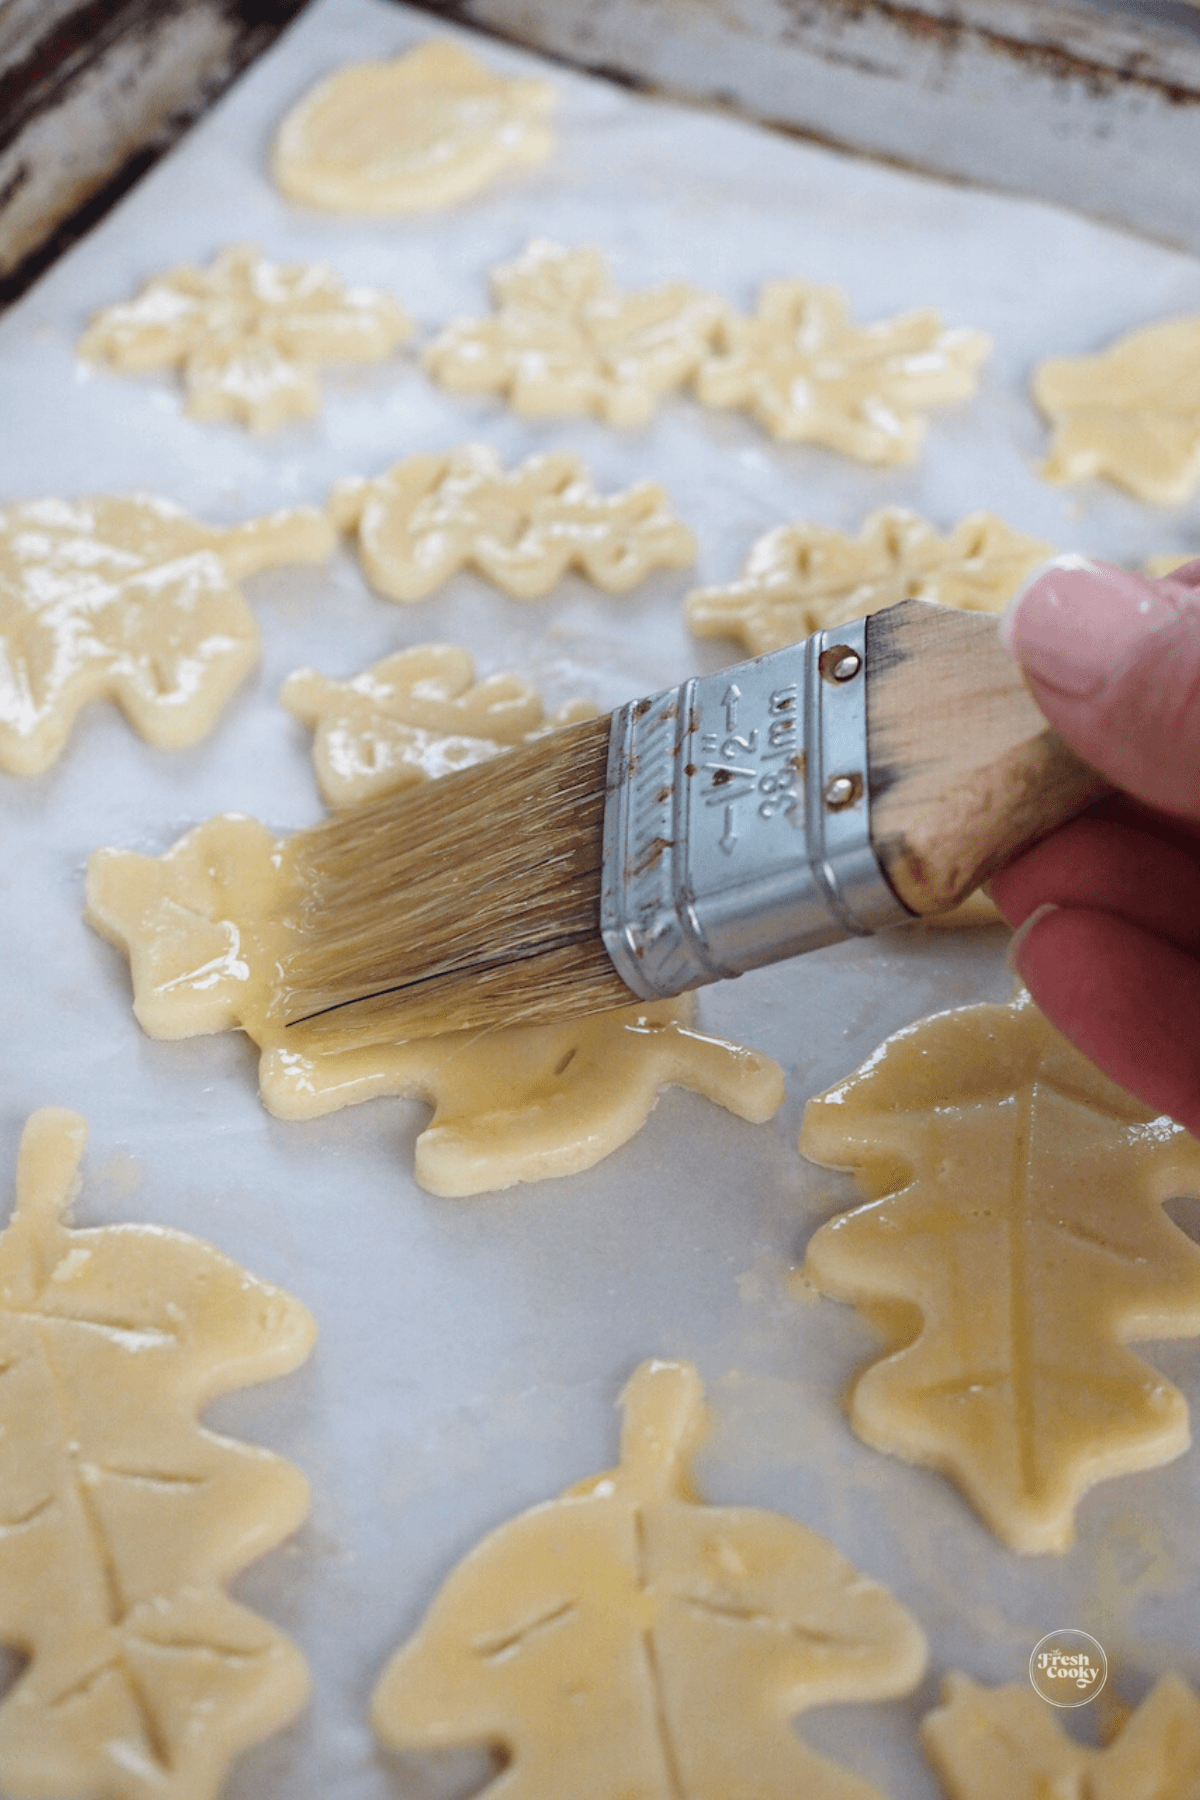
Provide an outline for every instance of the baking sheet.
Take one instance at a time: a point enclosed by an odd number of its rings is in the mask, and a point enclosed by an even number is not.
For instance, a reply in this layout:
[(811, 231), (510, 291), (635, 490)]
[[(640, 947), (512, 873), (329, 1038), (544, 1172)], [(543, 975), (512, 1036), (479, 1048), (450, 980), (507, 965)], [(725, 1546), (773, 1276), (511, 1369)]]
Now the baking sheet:
[[(285, 829), (320, 816), (306, 734), (275, 702), (283, 678), (304, 663), (344, 676), (397, 647), (440, 638), (470, 646), (481, 670), (523, 668), (554, 702), (581, 692), (604, 706), (734, 658), (733, 647), (688, 640), (680, 609), (688, 585), (729, 579), (758, 531), (795, 516), (852, 529), (872, 506), (898, 500), (947, 527), (966, 510), (990, 505), (1021, 529), (1131, 563), (1154, 550), (1200, 550), (1200, 511), (1153, 512), (1107, 489), (1054, 490), (1032, 472), (1043, 433), (1024, 392), (1036, 356), (1092, 350), (1121, 329), (1200, 305), (1200, 263), (1053, 209), (931, 182), (556, 70), (562, 100), (558, 156), (452, 212), (417, 221), (343, 221), (291, 207), (271, 190), (263, 161), (273, 124), (312, 81), (350, 58), (394, 54), (431, 33), (429, 16), (373, 0), (320, 0), (113, 214), (0, 322), (0, 495), (160, 492), (215, 522), (321, 498), (338, 475), (376, 472), (403, 454), (483, 438), (512, 459), (547, 446), (580, 451), (603, 489), (659, 477), (700, 537), (699, 566), (610, 599), (569, 578), (548, 602), (525, 607), (466, 575), (413, 608), (372, 595), (348, 550), (324, 568), (276, 571), (245, 583), (265, 640), (261, 668), (202, 746), (181, 755), (152, 751), (106, 706), (85, 713), (59, 766), (41, 779), (0, 778), (5, 1073), (0, 1158), (7, 1182), (24, 1116), (45, 1103), (77, 1107), (92, 1126), (79, 1221), (154, 1220), (201, 1234), (309, 1304), (321, 1333), (306, 1369), (213, 1407), (211, 1421), (290, 1456), (313, 1482), (311, 1521), (235, 1589), (299, 1641), (314, 1670), (315, 1701), (299, 1722), (238, 1765), (230, 1800), (420, 1800), (470, 1787), (470, 1761), (393, 1761), (374, 1748), (365, 1712), (376, 1675), (458, 1557), (489, 1527), (614, 1459), (617, 1392), (638, 1360), (653, 1354), (694, 1358), (708, 1383), (717, 1425), (698, 1468), (708, 1498), (775, 1506), (824, 1532), (865, 1571), (887, 1581), (930, 1635), (930, 1676), (909, 1701), (809, 1714), (805, 1736), (901, 1800), (933, 1800), (914, 1727), (951, 1666), (986, 1681), (1020, 1680), (1036, 1640), (1067, 1624), (1095, 1632), (1129, 1701), (1169, 1666), (1200, 1682), (1200, 1460), (1102, 1485), (1080, 1508), (1078, 1545), (1068, 1557), (1021, 1561), (995, 1542), (946, 1480), (868, 1451), (847, 1430), (840, 1397), (874, 1339), (848, 1308), (789, 1297), (785, 1273), (816, 1224), (851, 1198), (848, 1182), (802, 1164), (794, 1148), (805, 1098), (859, 1063), (886, 1033), (934, 1008), (1007, 994), (1002, 932), (915, 934), (841, 946), (702, 995), (700, 1021), (779, 1058), (789, 1096), (774, 1122), (754, 1128), (690, 1094), (668, 1093), (634, 1141), (590, 1173), (457, 1202), (423, 1195), (409, 1173), (423, 1107), (385, 1099), (303, 1125), (271, 1120), (257, 1101), (254, 1049), (240, 1036), (153, 1043), (133, 1023), (125, 961), (80, 924), (84, 860), (101, 843), (157, 852), (213, 812), (241, 809)], [(672, 399), (646, 431), (624, 435), (584, 419), (535, 424), (435, 389), (410, 359), (327, 379), (323, 418), (266, 440), (184, 419), (172, 378), (122, 379), (80, 369), (72, 348), (91, 309), (128, 296), (149, 273), (245, 239), (282, 258), (328, 257), (348, 279), (395, 289), (426, 326), (486, 309), (486, 270), (536, 235), (603, 246), (624, 284), (690, 278), (748, 306), (761, 279), (795, 272), (844, 284), (863, 319), (929, 303), (997, 338), (977, 401), (935, 414), (924, 458), (913, 471), (868, 471), (814, 448), (775, 446), (747, 418)], [(1196, 1401), (1198, 1349), (1185, 1343), (1141, 1351)], [(494, 68), (546, 72), (534, 57), (483, 41)]]
[(456, 0), (457, 16), (576, 65), (663, 90), (686, 100), (728, 103), (743, 114), (916, 169), (1054, 201), (1196, 252), (1200, 247), (1195, 171), (1200, 161), (1200, 15), (1193, 5), (1136, 0), (927, 0), (899, 6), (892, 0), (826, 0), (807, 5), (791, 0), (558, 0)]

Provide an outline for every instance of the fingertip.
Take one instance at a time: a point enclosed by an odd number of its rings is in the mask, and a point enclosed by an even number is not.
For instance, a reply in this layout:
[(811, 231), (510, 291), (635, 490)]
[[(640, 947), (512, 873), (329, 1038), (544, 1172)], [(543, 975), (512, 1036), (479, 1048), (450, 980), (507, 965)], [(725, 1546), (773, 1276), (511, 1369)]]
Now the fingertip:
[(1170, 579), (1156, 580), (1106, 565), (1081, 566), (1083, 558), (1068, 566), (1052, 566), (1018, 596), (1007, 625), (1007, 640), (1033, 698), (1048, 723), (1077, 754), (1118, 789), (1181, 819), (1200, 820), (1200, 586)]
[(1082, 570), (1098, 573), (1100, 566), (1078, 552), (1064, 552), (1037, 565), (1020, 584), (998, 618), (998, 630), (1003, 645), (1019, 660), (1015, 646), (1017, 616), (1034, 589), (1056, 570)]

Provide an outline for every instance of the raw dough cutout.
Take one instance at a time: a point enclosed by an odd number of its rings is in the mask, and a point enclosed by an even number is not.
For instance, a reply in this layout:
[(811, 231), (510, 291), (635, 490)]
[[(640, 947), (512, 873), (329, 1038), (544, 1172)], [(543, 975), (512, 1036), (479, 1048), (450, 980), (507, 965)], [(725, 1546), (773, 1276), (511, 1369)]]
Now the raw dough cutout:
[(158, 498), (102, 498), (16, 502), (0, 511), (0, 767), (16, 774), (38, 774), (60, 755), (79, 710), (93, 700), (112, 698), (143, 738), (160, 748), (182, 749), (203, 738), (258, 656), (257, 624), (234, 583), (238, 578), (279, 564), (323, 560), (337, 544), (328, 516), (310, 507), (281, 512), (224, 530), (194, 523), (180, 508)]
[(300, 1471), (270, 1452), (217, 1435), (196, 1420), (214, 1396), (285, 1374), (303, 1362), (314, 1339), (314, 1324), (303, 1306), (198, 1239), (151, 1224), (73, 1230), (61, 1218), (74, 1193), (87, 1128), (78, 1114), (46, 1108), (29, 1118), (20, 1146), (15, 1213), (0, 1239), (0, 1641), (28, 1655), (29, 1663), (0, 1704), (0, 1766), (8, 1800), (87, 1794), (103, 1800), (214, 1800), (235, 1758), (291, 1721), (308, 1697), (308, 1674), (299, 1650), (267, 1621), (228, 1597), (224, 1584), (301, 1524), (308, 1511), (308, 1487)]
[(1200, 316), (1176, 318), (1125, 334), (1099, 355), (1050, 359), (1037, 366), (1031, 386), (1035, 401), (1053, 429), (1049, 455), (1039, 471), (1047, 481), (1065, 483), (1105, 476), (1143, 501), (1166, 506), (1185, 503), (1200, 485)]
[(531, 742), (558, 727), (595, 716), (596, 709), (583, 700), (570, 701), (548, 718), (537, 692), (517, 674), (497, 673), (476, 682), (471, 654), (455, 646), (430, 644), (396, 652), (349, 681), (334, 680), (308, 668), (290, 675), (280, 695), (282, 706), (314, 732), (313, 757), (320, 793), (328, 806), (342, 807), (474, 765), (511, 747)]
[(890, 1037), (856, 1073), (808, 1104), (800, 1140), (802, 1153), (823, 1166), (852, 1169), (869, 1202), (826, 1223), (808, 1245), (804, 1276), (823, 1293), (854, 1303), (888, 1338), (887, 1352), (857, 1380), (850, 1403), (856, 1434), (876, 1448), (946, 1471), (1002, 1540), (1020, 1552), (1063, 1551), (1072, 1543), (1074, 1512), (1084, 1492), (1099, 1480), (1158, 1466), (1188, 1448), (1188, 1412), (1184, 1396), (1125, 1347), (1126, 1341), (1200, 1334), (1200, 1249), (1161, 1212), (1165, 1199), (1200, 1192), (1200, 1143), (1119, 1089), (1070, 1048), (1022, 993), (1006, 1005), (976, 1005), (924, 1020)]
[(516, 411), (535, 416), (592, 413), (614, 426), (641, 426), (652, 417), (662, 397), (690, 380), (710, 347), (717, 325), (727, 310), (723, 302), (681, 282), (625, 294), (613, 287), (603, 256), (596, 249), (567, 250), (538, 239), (515, 260), (494, 270), (490, 281), (497, 309), (490, 319), (454, 322), (442, 330), (424, 352), (424, 366), (443, 385), (455, 391), (502, 394)]
[(574, 567), (607, 592), (624, 594), (656, 567), (683, 567), (694, 561), (697, 548), (691, 531), (672, 515), (667, 495), (659, 483), (643, 482), (612, 496), (597, 495), (583, 460), (565, 451), (535, 455), (507, 474), (497, 453), (484, 445), (468, 445), (447, 454), (419, 453), (370, 480), (350, 479), (335, 484), (329, 511), (343, 531), (356, 531), (364, 570), (375, 589), (401, 602), (423, 599), (464, 567), (472, 567), (516, 599), (541, 599)]
[(925, 1644), (917, 1624), (881, 1585), (860, 1575), (824, 1538), (789, 1519), (756, 1508), (705, 1506), (693, 1487), (689, 1463), (704, 1421), (700, 1377), (688, 1363), (646, 1362), (625, 1389), (620, 1465), (507, 1522), (481, 1541), (449, 1576), (416, 1634), (389, 1662), (375, 1692), (371, 1718), (379, 1735), (390, 1747), (427, 1749), (487, 1741), (509, 1753), (505, 1773), (485, 1793), (540, 1800), (567, 1796), (637, 1796), (639, 1800), (798, 1800), (883, 1800), (878, 1789), (815, 1753), (792, 1733), (790, 1719), (808, 1707), (887, 1698), (911, 1691), (925, 1667)]
[(922, 1740), (949, 1800), (1073, 1800), (1191, 1800), (1200, 1792), (1200, 1702), (1187, 1683), (1174, 1673), (1163, 1677), (1132, 1715), (1114, 1742), (1099, 1750), (1078, 1742), (1063, 1732), (1053, 1710), (1025, 1684), (987, 1690), (957, 1672), (945, 1680), (942, 1706), (927, 1715), (922, 1725)]
[(433, 1118), (416, 1142), (415, 1173), (420, 1186), (441, 1196), (463, 1196), (590, 1168), (630, 1138), (643, 1125), (663, 1086), (685, 1086), (755, 1123), (771, 1118), (783, 1099), (783, 1074), (772, 1060), (692, 1030), (693, 996), (547, 1026), (521, 1027), (481, 1034), (463, 1032), (390, 1046), (306, 1055), (292, 1047), (272, 1010), (274, 965), (284, 940), (290, 893), (287, 843), (250, 818), (226, 814), (195, 828), (161, 858), (101, 849), (88, 860), (87, 922), (130, 957), (136, 1017), (153, 1038), (177, 1038), (242, 1027), (260, 1048), (259, 1086), (267, 1110), (286, 1119), (310, 1118), (380, 1095), (420, 1098), (433, 1108)]
[(722, 318), (716, 351), (701, 364), (696, 383), (699, 400), (712, 407), (744, 407), (777, 439), (818, 443), (870, 464), (913, 462), (926, 432), (923, 409), (971, 397), (977, 385), (977, 369), (991, 351), (991, 339), (983, 331), (944, 328), (936, 311), (923, 310), (861, 328), (849, 322), (844, 294), (800, 279), (765, 283), (752, 318), (729, 313)]
[(320, 409), (319, 364), (332, 361), (382, 361), (413, 334), (414, 324), (396, 298), (368, 288), (346, 287), (328, 264), (272, 264), (252, 245), (221, 250), (207, 270), (184, 264), (148, 281), (135, 299), (97, 312), (78, 347), (80, 357), (105, 362), (122, 373), (181, 369), (187, 395), (186, 413), (200, 420), (237, 420), (262, 433), (315, 415)]
[(501, 78), (450, 39), (434, 39), (389, 62), (350, 64), (317, 85), (285, 117), (276, 136), (271, 169), (278, 187), (295, 201), (344, 213), (383, 214), (434, 209), (473, 194), (507, 169), (542, 162), (555, 145), (547, 117), (557, 103), (556, 89), (541, 80)]
[(805, 523), (775, 527), (753, 543), (741, 577), (728, 585), (694, 589), (684, 600), (688, 625), (697, 635), (737, 637), (754, 656), (806, 639), (817, 630), (850, 621), (914, 597), (969, 611), (1001, 612), (1023, 578), (1055, 552), (1049, 544), (1013, 531), (996, 514), (976, 513), (963, 518), (944, 539), (924, 519), (902, 507), (885, 507), (867, 516), (857, 539), (828, 527)]
[(1007, 922), (989, 896), (980, 889), (972, 893), (958, 905), (944, 914), (928, 916), (914, 923), (911, 929), (922, 930), (972, 929), (999, 925), (1009, 930)]

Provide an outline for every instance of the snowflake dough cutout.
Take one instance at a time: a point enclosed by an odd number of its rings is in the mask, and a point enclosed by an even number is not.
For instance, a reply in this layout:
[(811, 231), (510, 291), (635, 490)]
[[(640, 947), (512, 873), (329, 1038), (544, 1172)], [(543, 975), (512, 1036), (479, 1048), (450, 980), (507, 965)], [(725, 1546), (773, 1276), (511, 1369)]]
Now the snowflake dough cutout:
[(550, 155), (555, 140), (547, 118), (558, 102), (555, 88), (541, 80), (501, 78), (451, 40), (434, 39), (391, 61), (350, 64), (317, 85), (286, 116), (276, 135), (271, 168), (276, 184), (290, 198), (312, 206), (349, 214), (381, 214), (430, 210), (469, 197), (506, 170), (536, 164)]
[(945, 1680), (941, 1706), (926, 1716), (921, 1728), (924, 1747), (950, 1800), (1068, 1800), (1194, 1800), (1200, 1792), (1200, 1701), (1185, 1681), (1173, 1673), (1162, 1678), (1128, 1720), (1113, 1743), (1100, 1750), (1073, 1740), (1061, 1728), (1053, 1712), (1028, 1686), (982, 1688), (958, 1672)]
[(187, 415), (205, 421), (238, 421), (261, 433), (316, 416), (321, 404), (318, 366), (331, 361), (382, 361), (413, 334), (414, 324), (396, 298), (370, 288), (346, 287), (328, 264), (272, 264), (253, 246), (234, 246), (219, 252), (207, 270), (185, 264), (149, 280), (135, 299), (97, 312), (78, 347), (79, 356), (130, 374), (179, 368), (185, 384)]
[(424, 365), (437, 381), (454, 391), (502, 394), (516, 411), (534, 416), (592, 413), (614, 427), (639, 427), (652, 417), (660, 400), (695, 375), (727, 310), (723, 302), (682, 282), (625, 294), (613, 287), (603, 256), (594, 249), (568, 250), (538, 239), (515, 260), (494, 270), (490, 281), (497, 311), (489, 319), (455, 322), (444, 328), (423, 353)]
[(1102, 1479), (1160, 1466), (1188, 1448), (1188, 1410), (1184, 1395), (1125, 1347), (1130, 1340), (1200, 1335), (1200, 1250), (1161, 1210), (1166, 1199), (1200, 1192), (1200, 1144), (1117, 1087), (1065, 1043), (1022, 992), (1006, 1005), (977, 1005), (937, 1015), (896, 1033), (852, 1076), (808, 1103), (800, 1139), (801, 1153), (820, 1165), (853, 1170), (869, 1202), (823, 1225), (809, 1244), (803, 1273), (812, 1287), (858, 1306), (889, 1340), (882, 1356), (859, 1377), (851, 1395), (851, 1423), (858, 1436), (877, 1449), (947, 1472), (1002, 1541), (1024, 1554), (1066, 1550), (1072, 1542), (1075, 1510), (1085, 1491)]
[(241, 577), (279, 564), (324, 560), (336, 546), (336, 534), (325, 513), (309, 508), (280, 512), (226, 530), (200, 525), (168, 501), (146, 497), (16, 502), (0, 510), (0, 768), (16, 774), (41, 774), (61, 755), (78, 712), (91, 701), (113, 699), (139, 734), (157, 748), (182, 749), (203, 738), (258, 657), (257, 624), (235, 583)]
[(912, 463), (925, 436), (924, 408), (969, 398), (976, 389), (978, 368), (990, 353), (992, 340), (983, 331), (944, 328), (935, 310), (916, 311), (862, 328), (849, 322), (844, 294), (800, 279), (765, 283), (752, 318), (728, 312), (721, 321), (717, 348), (700, 366), (695, 387), (703, 405), (746, 408), (769, 433), (783, 441), (816, 443), (870, 464)]
[(517, 1027), (485, 1034), (462, 1032), (411, 1042), (307, 1055), (292, 1047), (273, 1008), (272, 977), (285, 937), (291, 889), (288, 846), (251, 818), (225, 814), (192, 830), (160, 859), (106, 848), (89, 859), (86, 919), (130, 958), (136, 1018), (151, 1037), (175, 1039), (241, 1027), (260, 1046), (259, 1081), (263, 1102), (276, 1117), (305, 1120), (380, 1095), (420, 1098), (433, 1108), (433, 1118), (416, 1142), (415, 1173), (420, 1186), (437, 1195), (463, 1196), (589, 1168), (627, 1141), (646, 1120), (663, 1086), (688, 1087), (754, 1123), (771, 1118), (783, 1099), (783, 1074), (770, 1059), (692, 1030), (693, 997), (631, 1007), (551, 1026)]
[(315, 1332), (305, 1308), (200, 1240), (155, 1225), (71, 1228), (62, 1221), (74, 1191), (87, 1128), (78, 1114), (47, 1108), (30, 1117), (20, 1144), (15, 1211), (0, 1241), (0, 1641), (26, 1654), (28, 1664), (0, 1702), (0, 1763), (9, 1800), (88, 1794), (109, 1799), (216, 1800), (232, 1761), (290, 1722), (307, 1698), (309, 1680), (301, 1653), (278, 1630), (226, 1594), (224, 1584), (299, 1526), (308, 1512), (308, 1486), (299, 1470), (267, 1451), (221, 1436), (198, 1423), (198, 1414), (219, 1394), (286, 1374), (306, 1359)]
[(943, 539), (927, 521), (902, 507), (886, 507), (867, 516), (857, 539), (825, 526), (805, 523), (776, 527), (753, 543), (740, 578), (729, 585), (695, 589), (685, 599), (686, 622), (697, 636), (737, 637), (754, 656), (801, 641), (817, 631), (848, 622), (909, 599), (921, 599), (964, 610), (1000, 613), (1027, 574), (1055, 553), (1052, 545), (1011, 530), (998, 516), (984, 512), (967, 515)]
[(475, 443), (445, 454), (417, 453), (372, 480), (350, 479), (335, 484), (330, 503), (331, 516), (344, 531), (356, 531), (361, 560), (371, 585), (395, 601), (422, 600), (462, 568), (472, 567), (516, 599), (542, 599), (574, 567), (607, 593), (626, 593), (656, 568), (684, 567), (695, 560), (696, 546), (692, 532), (672, 515), (666, 493), (659, 484), (645, 481), (610, 497), (597, 494), (583, 461), (567, 451), (534, 455), (507, 474), (496, 451)]
[(920, 1679), (927, 1652), (919, 1627), (884, 1587), (860, 1574), (824, 1538), (790, 1519), (757, 1508), (706, 1506), (693, 1488), (689, 1463), (704, 1422), (703, 1392), (696, 1370), (686, 1363), (642, 1363), (625, 1390), (620, 1466), (502, 1524), (468, 1553), (444, 1584), (417, 1632), (386, 1666), (373, 1698), (372, 1720), (383, 1743), (398, 1749), (433, 1749), (486, 1741), (507, 1753), (506, 1771), (483, 1793), (542, 1800), (568, 1795), (635, 1796), (640, 1800), (720, 1800), (742, 1794), (758, 1800), (883, 1800), (879, 1789), (816, 1754), (792, 1732), (791, 1718), (811, 1706), (889, 1698), (910, 1691)]
[(471, 654), (456, 646), (429, 644), (396, 652), (350, 680), (338, 681), (307, 668), (290, 675), (279, 697), (285, 709), (314, 732), (313, 761), (322, 798), (330, 807), (343, 807), (483, 762), (512, 747), (533, 742), (551, 730), (595, 716), (596, 709), (581, 699), (569, 702), (548, 717), (538, 694), (520, 675), (498, 672), (476, 682)]
[(1146, 503), (1170, 506), (1185, 503), (1200, 487), (1200, 315), (1176, 318), (1125, 334), (1099, 355), (1050, 359), (1037, 366), (1031, 387), (1035, 401), (1053, 429), (1049, 453), (1039, 472), (1050, 482), (1067, 483), (1104, 476)]

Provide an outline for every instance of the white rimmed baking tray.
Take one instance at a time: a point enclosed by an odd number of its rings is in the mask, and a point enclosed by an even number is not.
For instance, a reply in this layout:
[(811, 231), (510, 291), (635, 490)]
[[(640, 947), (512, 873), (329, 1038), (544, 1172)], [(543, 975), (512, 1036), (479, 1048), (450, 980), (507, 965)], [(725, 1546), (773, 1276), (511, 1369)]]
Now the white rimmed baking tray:
[[(305, 1371), (215, 1407), (213, 1420), (293, 1457), (313, 1481), (312, 1521), (236, 1590), (298, 1639), (314, 1667), (315, 1702), (295, 1726), (243, 1761), (228, 1790), (234, 1800), (410, 1800), (452, 1789), (452, 1772), (393, 1764), (373, 1747), (365, 1712), (373, 1681), (455, 1560), (489, 1527), (613, 1459), (616, 1394), (635, 1362), (652, 1353), (693, 1357), (707, 1380), (718, 1423), (699, 1470), (709, 1497), (775, 1506), (826, 1532), (865, 1571), (888, 1581), (930, 1634), (932, 1671), (919, 1696), (891, 1706), (833, 1709), (805, 1725), (808, 1737), (901, 1800), (928, 1800), (937, 1792), (914, 1731), (949, 1666), (989, 1681), (1020, 1679), (1036, 1639), (1063, 1624), (1095, 1632), (1128, 1699), (1171, 1665), (1200, 1681), (1200, 1636), (1192, 1596), (1200, 1568), (1198, 1461), (1102, 1486), (1081, 1508), (1078, 1546), (1068, 1557), (1022, 1561), (998, 1546), (945, 1479), (871, 1453), (848, 1432), (840, 1398), (874, 1340), (848, 1309), (790, 1299), (783, 1274), (818, 1221), (851, 1198), (848, 1183), (802, 1165), (793, 1147), (806, 1097), (856, 1065), (887, 1032), (935, 1008), (1007, 993), (1002, 933), (921, 934), (841, 947), (701, 996), (701, 1022), (779, 1057), (789, 1096), (776, 1121), (755, 1129), (690, 1095), (669, 1093), (631, 1144), (588, 1174), (461, 1202), (427, 1197), (409, 1174), (420, 1106), (383, 1100), (306, 1125), (271, 1120), (256, 1099), (253, 1049), (237, 1036), (154, 1044), (133, 1023), (125, 962), (80, 923), (83, 861), (99, 843), (157, 851), (213, 812), (243, 809), (285, 829), (319, 816), (305, 733), (275, 703), (283, 677), (302, 663), (348, 675), (397, 646), (438, 638), (469, 645), (481, 667), (530, 670), (553, 701), (581, 692), (606, 705), (720, 663), (724, 647), (688, 640), (679, 602), (690, 581), (729, 578), (757, 532), (793, 516), (849, 527), (886, 500), (911, 504), (943, 527), (980, 505), (1045, 538), (1134, 562), (1153, 550), (1200, 548), (1200, 509), (1154, 513), (1106, 488), (1054, 490), (1033, 473), (1043, 433), (1024, 392), (1037, 356), (1090, 350), (1133, 324), (1200, 306), (1200, 263), (1044, 206), (941, 185), (559, 71), (562, 140), (557, 158), (451, 212), (413, 221), (339, 220), (290, 207), (269, 186), (264, 159), (273, 124), (313, 80), (350, 58), (394, 53), (431, 32), (428, 16), (369, 0), (319, 0), (168, 159), (0, 322), (0, 497), (150, 490), (217, 521), (322, 498), (337, 475), (375, 472), (406, 452), (483, 438), (512, 458), (549, 445), (582, 452), (603, 489), (660, 477), (700, 537), (699, 567), (612, 600), (571, 579), (544, 605), (523, 607), (465, 576), (413, 609), (371, 595), (348, 551), (325, 568), (279, 571), (246, 584), (264, 635), (262, 668), (201, 747), (177, 756), (151, 751), (106, 707), (85, 715), (61, 764), (45, 778), (0, 782), (5, 1181), (25, 1114), (47, 1102), (77, 1107), (92, 1125), (80, 1220), (152, 1219), (197, 1232), (301, 1297), (317, 1316), (321, 1340)], [(645, 432), (624, 435), (583, 419), (528, 425), (498, 406), (442, 394), (408, 361), (327, 380), (322, 420), (266, 440), (184, 419), (172, 380), (131, 381), (80, 370), (72, 348), (90, 310), (128, 295), (148, 273), (247, 238), (277, 257), (328, 257), (348, 278), (394, 288), (427, 326), (486, 308), (486, 270), (536, 235), (602, 245), (624, 284), (688, 277), (748, 306), (760, 279), (793, 272), (842, 283), (863, 320), (924, 303), (995, 334), (996, 350), (976, 402), (935, 415), (924, 459), (911, 471), (868, 471), (816, 449), (777, 447), (747, 419), (672, 399)], [(1198, 1348), (1184, 1343), (1142, 1352), (1196, 1399)], [(482, 42), (494, 67), (529, 72), (537, 59)]]

